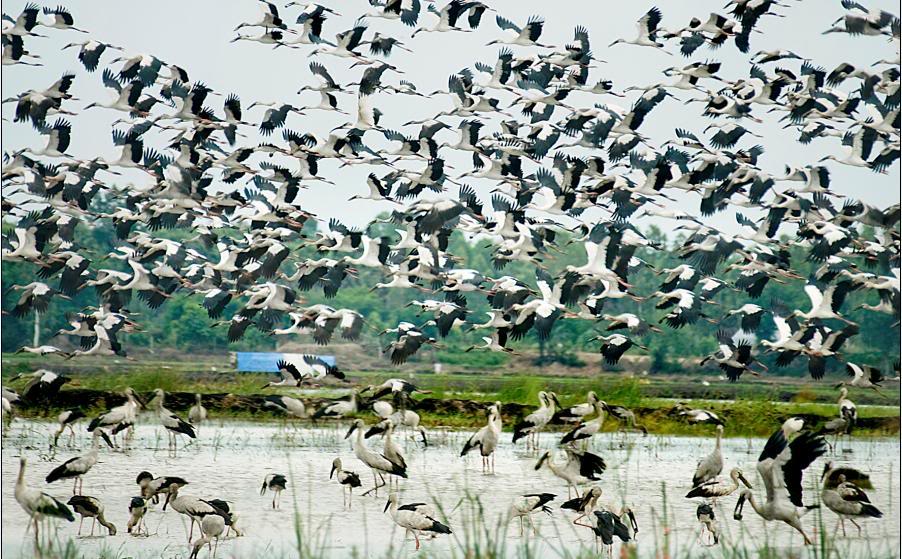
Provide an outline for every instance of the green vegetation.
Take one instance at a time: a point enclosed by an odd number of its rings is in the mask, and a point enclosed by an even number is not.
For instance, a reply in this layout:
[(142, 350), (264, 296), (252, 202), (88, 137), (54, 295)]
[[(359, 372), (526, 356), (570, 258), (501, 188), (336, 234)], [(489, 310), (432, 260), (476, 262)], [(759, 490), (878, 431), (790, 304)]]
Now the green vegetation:
[[(704, 386), (686, 376), (654, 375), (637, 376), (613, 373), (586, 376), (552, 376), (450, 373), (441, 375), (417, 374), (409, 377), (418, 387), (431, 393), (417, 396), (416, 410), (425, 426), (469, 429), (483, 425), (485, 402), (502, 401), (507, 430), (516, 419), (535, 408), (539, 391), (554, 390), (566, 407), (584, 401), (586, 393), (592, 389), (609, 404), (626, 406), (638, 413), (638, 422), (655, 434), (705, 435), (710, 428), (689, 425), (670, 412), (678, 401), (712, 410), (726, 419), (728, 436), (768, 436), (776, 424), (789, 416), (802, 415), (815, 425), (836, 416), (836, 389), (829, 383), (812, 384), (779, 380), (764, 382), (760, 380)], [(262, 388), (274, 375), (236, 373), (221, 359), (197, 357), (193, 362), (158, 361), (150, 363), (115, 362), (102, 358), (87, 363), (69, 362), (53, 368), (71, 377), (56, 404), (59, 408), (77, 405), (92, 413), (103, 411), (127, 385), (146, 395), (158, 387), (170, 393), (168, 406), (178, 411), (192, 405), (194, 393), (206, 394), (205, 403), (216, 417), (261, 420), (280, 419), (278, 413), (261, 405), (265, 394), (290, 394), (305, 400), (312, 409), (328, 399), (345, 398), (351, 386), (364, 387), (398, 375), (398, 371), (347, 371), (351, 384), (335, 382), (297, 392)], [(852, 396), (858, 405), (861, 422), (858, 435), (894, 435), (899, 433), (898, 387), (887, 387), (883, 394), (857, 389)], [(3, 359), (3, 382), (14, 374), (34, 370), (41, 361), (32, 357), (8, 356)], [(51, 416), (59, 409), (41, 406), (20, 411), (24, 415)], [(359, 416), (370, 421), (372, 413), (363, 406)], [(605, 423), (605, 430), (616, 430), (615, 419)]]
[[(130, 355), (189, 354), (212, 354), (238, 350), (274, 350), (279, 342), (312, 342), (307, 336), (272, 336), (251, 328), (239, 343), (227, 344), (226, 325), (214, 325), (200, 304), (201, 297), (178, 290), (160, 309), (151, 310), (136, 296), (127, 306), (144, 331), (121, 336)], [(387, 340), (378, 338), (378, 331), (405, 321), (421, 323), (431, 317), (418, 315), (415, 307), (406, 306), (410, 299), (442, 296), (396, 289), (370, 293), (370, 287), (384, 278), (374, 269), (361, 269), (358, 277), (346, 278), (336, 298), (328, 299), (317, 289), (302, 294), (307, 304), (322, 303), (358, 310), (368, 322), (360, 341), (363, 353), (376, 359)], [(705, 311), (711, 318), (679, 330), (667, 328), (642, 340), (650, 349), (647, 368), (651, 373), (684, 373), (687, 360), (691, 363), (717, 349), (715, 334), (719, 328), (738, 328), (735, 319), (723, 320), (726, 312), (750, 301), (747, 294), (726, 289), (717, 295), (718, 305), (709, 305)], [(843, 314), (860, 325), (861, 331), (843, 347), (843, 359), (868, 364), (890, 371), (900, 355), (899, 329), (891, 316), (858, 309), (862, 303), (876, 304), (877, 294), (860, 291), (851, 293), (843, 308)], [(560, 320), (548, 341), (540, 344), (532, 334), (509, 345), (521, 354), (531, 356), (533, 366), (581, 367), (577, 351), (597, 352), (597, 344), (586, 341), (604, 326), (588, 320)], [(508, 367), (517, 357), (476, 351), (467, 353), (463, 350), (478, 341), (479, 333), (455, 329), (437, 350), (424, 350), (411, 361), (425, 368), (434, 360), (462, 369), (484, 371)], [(513, 263), (500, 272), (493, 269), (490, 250), (480, 240), (470, 241), (456, 231), (449, 241), (448, 251), (463, 258), (456, 266), (475, 269), (492, 276), (512, 275), (534, 285), (534, 270), (525, 263)], [(69, 327), (65, 315), (98, 303), (92, 289), (85, 289), (70, 301), (56, 297), (40, 323), (40, 342), (64, 345), (76, 341), (54, 336), (59, 329)], [(661, 245), (662, 250), (640, 250), (636, 254), (658, 270), (680, 264), (675, 248), (685, 239), (680, 235), (668, 235), (653, 226), (645, 232), (649, 239)], [(775, 298), (791, 308), (809, 308), (801, 279), (782, 284), (771, 281), (756, 302), (767, 308)], [(98, 259), (121, 243), (105, 220), (81, 231), (78, 243)], [(582, 265), (586, 258), (581, 243), (570, 243), (566, 232), (557, 240), (558, 250), (551, 253), (544, 263), (553, 274), (570, 265)], [(5, 316), (1, 349), (7, 353), (31, 342), (34, 316), (23, 319)], [(655, 323), (664, 312), (654, 308), (655, 300), (637, 302), (630, 300), (608, 300), (604, 310), (610, 313), (633, 312)], [(3, 267), (2, 286), (4, 293), (14, 284), (27, 284), (35, 279), (32, 265), (10, 262)], [(630, 276), (631, 291), (646, 298), (657, 290), (662, 278), (648, 270), (641, 270)], [(807, 377), (805, 359), (799, 359), (789, 368), (774, 367), (774, 355), (767, 354), (760, 357), (770, 369), (768, 376)], [(481, 293), (467, 294), (470, 323), (482, 322), (489, 304)], [(806, 260), (803, 248), (790, 244), (793, 261), (799, 263), (797, 272), (804, 278), (818, 266)], [(312, 248), (298, 243), (290, 244), (292, 262), (314, 255)], [(160, 230), (153, 235), (183, 241), (192, 235), (192, 231)], [(372, 225), (370, 235), (396, 236), (392, 223)], [(769, 338), (774, 330), (773, 322), (765, 317), (756, 335)], [(106, 268), (127, 270), (125, 263), (111, 258), (102, 264)], [(844, 375), (840, 361), (830, 360), (830, 376)], [(234, 300), (223, 315), (227, 320), (239, 307)], [(625, 358), (622, 366), (629, 367), (630, 356), (644, 355), (636, 349)], [(693, 376), (719, 371), (712, 365), (707, 371), (692, 370)], [(9, 310), (14, 296), (4, 297), (4, 310)], [(736, 272), (724, 272), (718, 276), (733, 280)], [(312, 239), (314, 230), (305, 231)]]

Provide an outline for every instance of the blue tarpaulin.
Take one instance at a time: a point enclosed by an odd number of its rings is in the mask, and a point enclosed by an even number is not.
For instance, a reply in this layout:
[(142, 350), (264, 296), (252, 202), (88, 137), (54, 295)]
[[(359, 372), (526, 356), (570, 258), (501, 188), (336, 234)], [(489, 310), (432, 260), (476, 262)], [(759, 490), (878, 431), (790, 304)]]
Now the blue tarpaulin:
[[(281, 360), (297, 365), (303, 364), (304, 354), (272, 352), (236, 352), (237, 363), (235, 368), (240, 372), (278, 372), (277, 363)], [(336, 360), (334, 356), (316, 355), (321, 359), (330, 365), (336, 365)]]

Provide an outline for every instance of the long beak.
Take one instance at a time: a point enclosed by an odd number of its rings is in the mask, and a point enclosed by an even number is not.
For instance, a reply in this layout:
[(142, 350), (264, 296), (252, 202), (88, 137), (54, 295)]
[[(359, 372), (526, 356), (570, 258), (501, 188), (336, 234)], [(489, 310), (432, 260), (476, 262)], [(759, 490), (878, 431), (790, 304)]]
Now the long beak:
[(629, 518), (632, 525), (634, 534), (638, 533), (639, 529), (635, 516), (632, 510), (629, 510), (628, 513)]
[(108, 435), (103, 431), (99, 429), (97, 431), (99, 432), (101, 437), (108, 446), (110, 448), (114, 448), (114, 446)]
[[(262, 485), (260, 495), (264, 495), (264, 494), (266, 490), (266, 484), (265, 481)], [(331, 475), (330, 476), (331, 478)]]
[(748, 488), (751, 490), (752, 486), (748, 480), (740, 473), (738, 477), (739, 477), (740, 481)]
[(330, 471), (329, 479), (332, 479), (333, 475), (336, 470), (336, 469), (335, 465), (333, 465)]
[(385, 513), (389, 508), (391, 504), (391, 500), (388, 500), (384, 508), (383, 513)]
[(350, 437), (350, 436), (354, 431), (357, 427), (356, 423), (355, 423), (353, 424), (352, 424), (344, 438), (346, 439)]
[(745, 493), (739, 495), (740, 496), (734, 509), (734, 520), (741, 521), (743, 517), (742, 514), (742, 509), (744, 505), (745, 499)]

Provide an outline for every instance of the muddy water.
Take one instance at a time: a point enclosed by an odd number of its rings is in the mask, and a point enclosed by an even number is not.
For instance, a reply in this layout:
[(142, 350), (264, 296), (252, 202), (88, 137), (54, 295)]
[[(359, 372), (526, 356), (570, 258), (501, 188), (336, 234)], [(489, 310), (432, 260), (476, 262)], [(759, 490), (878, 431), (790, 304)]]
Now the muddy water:
[[(328, 476), (333, 458), (342, 457), (346, 469), (357, 471), (368, 489), (374, 480), (344, 439), (347, 421), (323, 428), (237, 422), (205, 423), (196, 442), (180, 445), (176, 457), (168, 454), (165, 432), (153, 424), (139, 425), (128, 452), (103, 450), (98, 464), (84, 479), (84, 494), (97, 497), (105, 504), (107, 518), (120, 529), (117, 536), (87, 537), (91, 522), (86, 520), (82, 538), (75, 535), (79, 523), (54, 522), (57, 547), (71, 539), (83, 557), (179, 558), (189, 556), (186, 518), (158, 506), (147, 514), (148, 538), (125, 534), (129, 498), (138, 493), (134, 480), (140, 470), (149, 470), (155, 475), (179, 475), (191, 482), (182, 492), (205, 499), (219, 498), (231, 502), (244, 536), (223, 539), (216, 554), (217, 558), (298, 557), (298, 534), (305, 553), (335, 557), (373, 557), (414, 555), (414, 545), (383, 511), (386, 493), (382, 488), (378, 497), (354, 495), (351, 511), (343, 509), (341, 488)], [(495, 548), (514, 558), (529, 555), (533, 557), (594, 556), (595, 544), (589, 529), (572, 525), (573, 515), (558, 508), (567, 497), (567, 487), (547, 469), (535, 472), (536, 454), (511, 444), (506, 432), (495, 458), (495, 475), (482, 475), (479, 455), (457, 457), (468, 432), (430, 431), (427, 449), (411, 436), (397, 435), (406, 449), (410, 477), (400, 483), (401, 503), (423, 501), (440, 506), (438, 516), (454, 530), (454, 535), (422, 540), (421, 556), (464, 556), (476, 506), (463, 496), (478, 498)], [(662, 556), (666, 547), (670, 557), (720, 557), (724, 552), (699, 541), (695, 510), (698, 502), (685, 499), (697, 459), (712, 451), (711, 437), (665, 437), (612, 434), (596, 437), (591, 450), (603, 456), (609, 466), (599, 483), (604, 492), (602, 500), (612, 505), (628, 504), (636, 513), (640, 529), (635, 542), (640, 557)], [(19, 455), (28, 456), (27, 482), (65, 501), (71, 496), (71, 482), (48, 485), (42, 480), (53, 467), (89, 447), (89, 439), (80, 432), (74, 448), (61, 448), (52, 456), (48, 451), (49, 424), (17, 420), (4, 438), (2, 457), (2, 551), (5, 557), (33, 557), (31, 534), (24, 536), (27, 519), (13, 497)], [(862, 536), (847, 522), (848, 537), (834, 542), (843, 557), (896, 557), (899, 547), (899, 447), (897, 439), (856, 441), (829, 458), (869, 472), (876, 489), (869, 492), (872, 502), (885, 513), (885, 518), (865, 520)], [(777, 556), (806, 556), (800, 535), (781, 523), (764, 523), (747, 504), (742, 523), (732, 518), (735, 495), (716, 504), (723, 545), (757, 551), (766, 545), (777, 550)], [(558, 495), (553, 515), (534, 516), (541, 536), (521, 536), (517, 521), (504, 528), (495, 528), (517, 495), (547, 491)], [(740, 466), (763, 500), (763, 487), (754, 466), (765, 441), (758, 439), (724, 439), (725, 467)], [(284, 473), (290, 480), (279, 509), (273, 511), (270, 494), (260, 496), (261, 482), (267, 473)], [(837, 518), (825, 508), (805, 516), (804, 527), (814, 540), (823, 529), (833, 537)], [(819, 500), (813, 485), (825, 462), (820, 458), (805, 475), (805, 503)], [(554, 448), (560, 435), (547, 434), (540, 438), (541, 447)]]

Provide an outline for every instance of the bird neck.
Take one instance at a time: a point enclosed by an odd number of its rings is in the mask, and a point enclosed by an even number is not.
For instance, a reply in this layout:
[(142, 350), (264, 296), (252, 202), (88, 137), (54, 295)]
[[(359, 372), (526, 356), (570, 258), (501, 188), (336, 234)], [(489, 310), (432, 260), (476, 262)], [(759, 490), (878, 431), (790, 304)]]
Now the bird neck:
[(21, 463), (17, 477), (16, 484), (16, 488), (25, 487), (25, 481), (24, 477), (25, 471), (25, 463)]
[(756, 499), (751, 491), (746, 492), (747, 500), (752, 507), (760, 516), (764, 517), (766, 512), (765, 510)]

